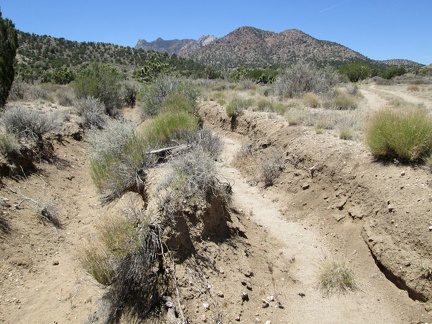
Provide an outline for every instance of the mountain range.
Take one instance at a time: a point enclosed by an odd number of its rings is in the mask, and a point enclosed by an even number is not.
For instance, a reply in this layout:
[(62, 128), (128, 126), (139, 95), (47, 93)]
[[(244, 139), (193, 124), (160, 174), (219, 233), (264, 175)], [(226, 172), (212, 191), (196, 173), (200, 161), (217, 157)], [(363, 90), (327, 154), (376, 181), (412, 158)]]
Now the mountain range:
[(415, 62), (404, 59), (383, 61), (375, 61), (347, 47), (331, 41), (319, 40), (297, 29), (289, 29), (279, 33), (261, 30), (253, 27), (240, 27), (220, 39), (213, 36), (203, 36), (198, 40), (189, 39), (181, 40), (164, 40), (159, 38), (151, 43), (141, 39), (137, 42), (136, 47), (141, 49), (159, 51), (175, 54), (183, 58), (190, 59), (200, 64), (211, 65), (218, 68), (235, 68), (242, 65), (249, 67), (285, 66), (298, 60), (308, 61), (320, 65), (330, 65), (338, 67), (348, 62), (363, 61), (376, 65), (389, 65), (422, 66)]

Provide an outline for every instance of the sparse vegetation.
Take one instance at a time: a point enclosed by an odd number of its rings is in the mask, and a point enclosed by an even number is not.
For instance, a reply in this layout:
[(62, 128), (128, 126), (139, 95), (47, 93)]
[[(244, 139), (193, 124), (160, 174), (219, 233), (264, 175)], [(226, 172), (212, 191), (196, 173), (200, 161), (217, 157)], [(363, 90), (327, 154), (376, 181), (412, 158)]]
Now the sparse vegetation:
[(432, 118), (427, 110), (418, 108), (406, 109), (383, 109), (377, 112), (371, 117), (369, 122), (365, 131), (366, 143), (374, 156), (380, 159), (396, 159), (402, 162), (419, 162), (431, 154), (432, 150)]
[(89, 128), (94, 127), (102, 129), (106, 121), (105, 114), (106, 109), (104, 104), (98, 99), (92, 97), (88, 97), (77, 101), (76, 106), (77, 110), (82, 119), (81, 123), (84, 128)]
[(297, 63), (286, 70), (278, 76), (274, 84), (275, 94), (280, 97), (285, 98), (291, 98), (303, 95), (304, 93), (311, 92), (321, 94), (328, 93), (336, 83), (338, 80), (336, 73), (329, 70), (320, 69), (310, 64), (304, 63)]
[(98, 98), (105, 106), (107, 115), (115, 116), (122, 103), (120, 91), (121, 89), (120, 82), (124, 77), (112, 66), (94, 62), (88, 67), (78, 72), (73, 85), (77, 98), (80, 99), (90, 97)]
[(272, 186), (283, 170), (284, 168), (284, 160), (283, 155), (280, 149), (273, 149), (264, 154), (261, 158), (260, 166), (261, 174), (262, 178), (264, 182), (264, 186), (267, 187)]
[(321, 290), (325, 296), (329, 296), (335, 293), (346, 293), (350, 291), (354, 291), (358, 289), (358, 285), (357, 285), (353, 271), (348, 268), (344, 262), (331, 261), (331, 260), (326, 259), (321, 262), (320, 266), (320, 270), (318, 276), (318, 285)]
[(319, 107), (321, 104), (319, 97), (314, 93), (312, 92), (308, 92), (303, 95), (303, 100), (304, 104), (308, 107), (315, 108)]
[(39, 143), (42, 139), (43, 135), (55, 129), (58, 125), (53, 115), (46, 115), (24, 107), (11, 107), (2, 115), (2, 121), (7, 132), (15, 134), (17, 137), (31, 139)]

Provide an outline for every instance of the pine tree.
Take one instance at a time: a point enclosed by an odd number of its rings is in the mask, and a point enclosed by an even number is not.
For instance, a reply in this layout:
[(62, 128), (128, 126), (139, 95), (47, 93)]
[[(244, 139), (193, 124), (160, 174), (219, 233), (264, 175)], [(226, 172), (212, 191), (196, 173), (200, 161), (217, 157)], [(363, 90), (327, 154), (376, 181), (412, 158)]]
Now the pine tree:
[(0, 10), (0, 109), (4, 107), (6, 103), (14, 78), (14, 62), (18, 46), (17, 32), (14, 24), (11, 20), (2, 17), (2, 13)]

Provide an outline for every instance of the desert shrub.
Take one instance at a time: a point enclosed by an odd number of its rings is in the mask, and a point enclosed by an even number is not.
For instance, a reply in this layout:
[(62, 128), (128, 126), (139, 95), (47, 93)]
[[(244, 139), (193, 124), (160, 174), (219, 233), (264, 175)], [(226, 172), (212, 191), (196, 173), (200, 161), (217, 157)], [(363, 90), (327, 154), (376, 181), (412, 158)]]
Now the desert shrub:
[(303, 103), (308, 107), (316, 108), (320, 106), (321, 103), (319, 98), (315, 93), (311, 92), (308, 92), (303, 95)]
[(54, 99), (51, 92), (48, 88), (43, 86), (42, 84), (36, 83), (35, 84), (29, 85), (29, 86), (26, 92), (25, 97), (26, 100), (36, 100), (40, 99), (49, 101), (53, 102), (55, 100)]
[(203, 128), (196, 131), (192, 131), (186, 138), (187, 143), (192, 146), (198, 146), (202, 148), (204, 152), (210, 155), (213, 159), (217, 159), (220, 154), (222, 150), (222, 141), (220, 137), (204, 126)]
[(283, 170), (284, 168), (284, 160), (283, 155), (280, 149), (274, 149), (265, 153), (260, 162), (260, 169), (262, 178), (264, 182), (265, 187), (272, 186)]
[(355, 132), (350, 128), (346, 126), (339, 128), (339, 138), (345, 140), (350, 140), (354, 139), (355, 135)]
[(117, 69), (109, 65), (108, 65), (95, 62), (88, 67), (79, 71), (74, 82), (72, 84), (78, 99), (92, 97), (99, 99), (105, 106), (107, 114), (114, 117), (121, 105), (120, 82), (124, 77), (117, 71)]
[(162, 104), (162, 112), (174, 112), (172, 113), (184, 111), (185, 112), (192, 114), (197, 114), (197, 109), (195, 100), (192, 99), (182, 94), (178, 93), (170, 93), (164, 100)]
[(199, 93), (190, 81), (184, 80), (169, 76), (163, 76), (158, 78), (151, 83), (144, 85), (142, 93), (142, 103), (141, 108), (144, 116), (156, 116), (162, 110), (163, 103), (168, 95), (172, 93), (180, 94), (184, 96), (194, 103), (198, 97)]
[(69, 107), (73, 106), (75, 102), (76, 98), (74, 93), (71, 88), (67, 88), (65, 87), (58, 90), (57, 90), (55, 95), (57, 99), (58, 104), (62, 106)]
[(359, 80), (363, 80), (371, 76), (372, 70), (370, 66), (365, 62), (363, 62), (359, 61), (359, 62), (348, 63), (339, 70), (339, 73), (346, 75), (351, 82), (358, 82)]
[(35, 207), (38, 216), (43, 223), (49, 223), (53, 225), (58, 228), (62, 228), (62, 224), (60, 220), (60, 207), (59, 202), (55, 197), (49, 196), (41, 202), (36, 204)]
[(229, 202), (231, 197), (231, 192), (227, 190), (227, 186), (221, 183), (217, 178), (216, 166), (214, 161), (200, 146), (180, 156), (172, 162), (171, 170), (164, 181), (159, 185), (159, 191), (162, 192), (160, 205), (164, 215), (169, 216), (175, 215), (179, 212), (193, 205), (198, 205), (207, 201), (209, 196), (217, 197), (224, 202)]
[(198, 130), (198, 118), (195, 116), (182, 111), (175, 113), (161, 113), (148, 125), (146, 127), (144, 131), (145, 137), (152, 148), (155, 148), (177, 142), (183, 141), (189, 132)]
[(226, 107), (226, 112), (228, 117), (237, 117), (241, 115), (242, 115), (244, 109), (246, 109), (250, 107), (253, 103), (253, 99), (242, 99), (238, 97), (234, 97), (228, 104)]
[(351, 110), (357, 108), (358, 104), (359, 104), (358, 100), (355, 96), (347, 94), (346, 92), (341, 91), (337, 90), (335, 93), (333, 101), (333, 106), (335, 109), (342, 110)]
[(395, 158), (402, 162), (420, 162), (432, 152), (432, 118), (426, 109), (412, 108), (410, 109), (383, 109), (376, 112), (370, 119), (365, 131), (365, 141), (373, 155), (377, 158), (384, 159), (391, 159)]
[(262, 111), (270, 110), (272, 106), (272, 102), (268, 99), (264, 99), (262, 98), (258, 100), (256, 104), (257, 110)]
[(30, 85), (26, 83), (22, 80), (19, 78), (15, 78), (10, 90), (8, 99), (11, 101), (15, 101), (22, 100), (25, 98), (26, 93), (29, 89)]
[(102, 129), (106, 121), (105, 116), (105, 112), (106, 110), (104, 104), (98, 99), (92, 97), (88, 97), (77, 101), (76, 107), (79, 115), (81, 116), (81, 123), (84, 128), (89, 128), (94, 127)]
[(408, 85), (407, 87), (407, 91), (409, 91), (416, 92), (420, 90), (419, 86), (417, 85)]
[(407, 73), (406, 69), (403, 67), (392, 66), (385, 70), (380, 73), (380, 76), (385, 79), (389, 80), (397, 76), (400, 76), (406, 73)]
[(135, 125), (130, 122), (116, 120), (108, 121), (103, 130), (90, 132), (90, 145), (92, 149), (92, 153), (90, 157), (90, 168), (92, 178), (98, 190), (102, 195), (101, 199), (104, 203), (112, 201), (122, 196), (125, 192), (130, 191), (136, 192), (146, 198), (144, 189), (145, 173), (145, 169), (154, 162), (146, 153), (148, 150), (148, 144), (144, 137), (135, 132)]
[(321, 115), (323, 116), (318, 116), (315, 122), (315, 127), (316, 129), (329, 130), (334, 129), (337, 121), (336, 120), (334, 117), (335, 116), (327, 115)]
[(126, 81), (121, 84), (121, 96), (123, 101), (126, 106), (131, 107), (135, 107), (136, 102), (139, 89), (136, 83), (131, 81)]
[(218, 101), (223, 99), (224, 101), (226, 98), (226, 96), (224, 92), (220, 91), (215, 91), (210, 94), (210, 100), (213, 101)]
[(24, 107), (11, 107), (5, 111), (2, 117), (2, 121), (7, 132), (12, 133), (21, 138), (25, 138), (32, 139), (37, 142), (42, 140), (42, 136), (58, 127), (57, 121), (55, 119), (53, 115), (46, 115)]
[(344, 262), (331, 261), (327, 259), (321, 262), (320, 269), (318, 276), (318, 285), (324, 294), (324, 295), (328, 296), (334, 293), (346, 293), (349, 291), (354, 291), (358, 289), (358, 288), (353, 271), (346, 266)]
[(15, 134), (7, 133), (3, 133), (1, 134), (0, 135), (0, 152), (3, 156), (7, 158), (19, 154), (20, 149), (20, 145), (18, 139)]
[(320, 69), (310, 64), (304, 63), (297, 63), (286, 70), (283, 73), (279, 74), (274, 84), (275, 94), (283, 98), (290, 98), (298, 96), (308, 92), (312, 92), (320, 94), (327, 93), (337, 82), (337, 74), (328, 70)]

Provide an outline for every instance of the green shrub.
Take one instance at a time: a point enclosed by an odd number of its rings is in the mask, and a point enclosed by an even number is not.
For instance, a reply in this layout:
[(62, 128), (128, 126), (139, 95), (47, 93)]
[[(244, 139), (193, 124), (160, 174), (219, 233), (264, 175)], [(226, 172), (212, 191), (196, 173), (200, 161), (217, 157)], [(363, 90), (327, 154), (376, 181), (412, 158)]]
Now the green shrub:
[(236, 117), (240, 116), (243, 112), (243, 110), (249, 108), (253, 103), (253, 99), (242, 99), (238, 97), (234, 97), (228, 104), (226, 107), (226, 112), (228, 117)]
[(0, 109), (3, 109), (6, 103), (14, 80), (15, 74), (14, 66), (17, 49), (19, 45), (18, 40), (17, 31), (13, 22), (9, 19), (3, 17), (0, 9), (0, 50), (1, 54), (0, 75)]
[(20, 149), (20, 144), (17, 137), (13, 134), (9, 133), (2, 133), (4, 134), (0, 134), (0, 154), (1, 154), (9, 160), (10, 157), (19, 155)]
[(359, 62), (348, 63), (339, 70), (339, 73), (346, 75), (351, 82), (357, 82), (361, 80), (365, 79), (371, 76), (372, 70), (370, 66), (367, 63), (359, 61)]
[(370, 119), (365, 131), (365, 137), (366, 143), (374, 156), (381, 159), (391, 159), (395, 158), (402, 162), (419, 162), (432, 153), (432, 118), (426, 109), (413, 108), (411, 109), (383, 109), (375, 113)]
[(120, 91), (121, 90), (120, 83), (123, 77), (117, 70), (117, 69), (111, 66), (95, 62), (88, 67), (78, 72), (75, 80), (72, 84), (78, 99), (92, 97), (99, 99), (105, 106), (107, 114), (111, 116), (115, 116), (122, 103)]
[(284, 168), (284, 161), (283, 154), (281, 149), (274, 149), (265, 153), (261, 159), (260, 166), (261, 176), (264, 182), (265, 187), (272, 186), (283, 170)]
[(198, 90), (195, 88), (191, 82), (169, 76), (163, 76), (158, 78), (151, 83), (144, 85), (142, 93), (142, 103), (141, 108), (144, 116), (155, 116), (160, 113), (164, 102), (167, 96), (172, 93), (175, 93), (183, 95), (191, 101), (195, 103), (199, 94)]
[(198, 130), (198, 118), (195, 116), (183, 111), (173, 113), (160, 113), (144, 130), (144, 135), (149, 144), (152, 148), (156, 148), (185, 140), (185, 137), (189, 132)]
[(183, 111), (192, 114), (197, 114), (197, 109), (195, 100), (193, 100), (190, 98), (182, 94), (178, 93), (172, 93), (168, 95), (167, 95), (162, 104), (162, 112), (170, 112), (174, 113)]

